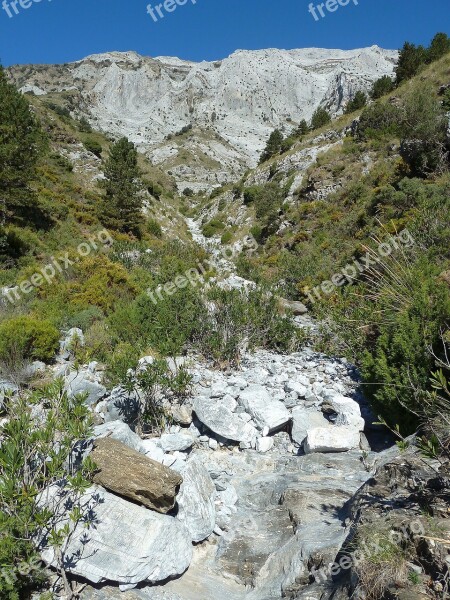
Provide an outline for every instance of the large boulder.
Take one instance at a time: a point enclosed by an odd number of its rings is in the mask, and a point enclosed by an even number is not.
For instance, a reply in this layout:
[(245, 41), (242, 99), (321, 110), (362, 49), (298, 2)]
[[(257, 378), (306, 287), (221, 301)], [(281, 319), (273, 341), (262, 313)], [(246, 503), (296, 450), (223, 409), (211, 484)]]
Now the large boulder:
[(182, 521), (190, 533), (193, 542), (198, 542), (202, 541), (211, 535), (215, 526), (216, 513), (215, 506), (216, 487), (212, 480), (199, 455), (196, 455), (189, 460), (182, 471), (183, 481), (177, 499), (179, 509), (178, 511), (177, 518)]
[[(67, 507), (72, 501), (69, 493), (53, 485), (43, 495), (40, 503), (46, 505), (56, 515), (57, 531), (67, 524), (71, 532), (64, 552), (65, 568), (68, 572), (81, 577), (95, 584), (110, 581), (123, 585), (135, 585), (143, 582), (156, 583), (182, 574), (189, 566), (192, 556), (192, 545), (189, 533), (183, 525), (175, 518), (157, 513), (131, 503), (95, 486), (89, 489), (77, 503), (88, 512), (93, 525), (87, 527), (83, 520), (74, 523), (69, 518)], [(43, 538), (39, 544), (42, 557), (47, 564), (57, 567), (54, 547), (49, 545), (48, 538)]]
[(194, 410), (199, 420), (212, 431), (223, 438), (236, 442), (242, 442), (249, 443), (257, 437), (257, 431), (252, 425), (240, 418), (238, 414), (234, 413), (226, 403), (221, 403), (221, 399), (213, 399), (200, 396), (194, 400)]
[(365, 422), (361, 415), (360, 405), (352, 399), (339, 394), (335, 394), (327, 397), (326, 403), (324, 407), (325, 410), (330, 410), (336, 413), (335, 423), (338, 425), (353, 427), (359, 431), (363, 431), (365, 427)]
[(247, 412), (251, 415), (258, 426), (262, 429), (267, 428), (269, 432), (275, 431), (290, 421), (291, 417), (290, 413), (282, 402), (273, 399), (265, 387), (258, 385), (251, 385), (240, 393), (240, 401)]
[(352, 427), (347, 427), (333, 426), (325, 428), (315, 428), (309, 431), (303, 446), (306, 454), (317, 452), (345, 452), (359, 447), (360, 443), (360, 432), (356, 429)]
[(329, 421), (324, 417), (323, 413), (313, 408), (307, 408), (303, 406), (297, 406), (292, 409), (292, 416), (293, 420), (291, 437), (294, 442), (301, 446), (307, 436), (309, 431), (316, 428), (324, 428), (333, 427)]
[(176, 495), (183, 479), (178, 473), (147, 457), (131, 449), (122, 443), (111, 438), (102, 438), (96, 440), (91, 456), (99, 471), (94, 476), (94, 482), (115, 493), (140, 503), (149, 508), (165, 514), (174, 507)]
[(157, 444), (161, 447), (164, 452), (184, 451), (189, 449), (194, 445), (194, 440), (192, 436), (182, 433), (168, 433), (162, 435)]

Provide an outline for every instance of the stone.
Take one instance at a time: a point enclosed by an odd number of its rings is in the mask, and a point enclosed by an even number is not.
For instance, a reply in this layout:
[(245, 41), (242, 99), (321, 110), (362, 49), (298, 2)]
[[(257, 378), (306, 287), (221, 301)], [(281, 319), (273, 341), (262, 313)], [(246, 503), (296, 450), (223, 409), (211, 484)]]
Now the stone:
[(326, 403), (333, 411), (337, 413), (337, 417), (335, 421), (336, 425), (342, 425), (356, 428), (358, 431), (362, 432), (365, 427), (365, 422), (361, 415), (361, 412), (359, 404), (350, 398), (343, 396), (340, 394), (336, 394), (330, 397), (329, 395)]
[(163, 463), (164, 457), (164, 452), (161, 447), (159, 447), (153, 439), (142, 440), (142, 445), (145, 450), (145, 454), (150, 458), (158, 462)]
[[(79, 502), (81, 506), (88, 506), (94, 523), (90, 528), (82, 521), (75, 524), (69, 520), (66, 505), (71, 502), (70, 495), (54, 485), (41, 496), (40, 504), (45, 505), (56, 514), (57, 531), (67, 524), (71, 531), (65, 551), (67, 559), (66, 570), (95, 584), (111, 581), (123, 586), (137, 584), (142, 582), (155, 583), (181, 575), (188, 568), (192, 558), (192, 545), (189, 533), (179, 520), (140, 507), (95, 486), (91, 487), (82, 497)], [(47, 564), (56, 567), (54, 546), (48, 545), (48, 539), (42, 538), (39, 545), (42, 558)]]
[(333, 427), (327, 420), (321, 412), (315, 409), (309, 409), (302, 406), (297, 406), (292, 409), (292, 417), (293, 419), (291, 436), (293, 441), (300, 446), (302, 446), (305, 439), (311, 429)]
[(163, 434), (159, 440), (158, 444), (162, 449), (165, 453), (170, 452), (178, 451), (182, 451), (190, 449), (194, 445), (194, 440), (191, 436), (181, 433), (170, 433), (166, 434)]
[(359, 448), (360, 440), (360, 432), (354, 428), (350, 427), (345, 427), (333, 426), (325, 428), (320, 427), (309, 430), (303, 445), (306, 454), (317, 452), (321, 452), (325, 453), (332, 452), (345, 452), (354, 449)]
[(263, 386), (257, 385), (251, 385), (240, 393), (240, 401), (247, 411), (253, 418), (260, 430), (268, 426), (270, 432), (275, 431), (290, 421), (291, 416), (288, 410), (280, 401), (274, 400)]
[(298, 397), (303, 398), (304, 398), (307, 392), (307, 387), (304, 385), (298, 382), (294, 381), (288, 381), (285, 385), (285, 390), (288, 392), (294, 392)]
[(282, 306), (286, 309), (292, 312), (294, 316), (299, 316), (308, 313), (308, 310), (306, 306), (302, 303), (298, 301), (292, 301), (285, 299), (280, 299), (281, 301)]
[(185, 405), (173, 405), (170, 409), (171, 414), (174, 422), (179, 424), (183, 426), (187, 426), (191, 425), (192, 421), (192, 408)]
[(97, 402), (106, 395), (107, 391), (105, 387), (97, 382), (89, 380), (89, 372), (80, 371), (71, 373), (65, 378), (65, 388), (70, 397), (80, 394), (87, 394), (86, 403), (90, 406)]
[(190, 533), (192, 541), (196, 543), (202, 541), (211, 535), (215, 526), (215, 503), (216, 487), (202, 461), (199, 455), (196, 455), (190, 459), (182, 470), (183, 481), (177, 498), (178, 510), (177, 517), (186, 527)]
[(107, 413), (105, 416), (105, 421), (112, 421), (121, 420), (130, 425), (134, 425), (138, 418), (140, 402), (136, 392), (129, 393), (120, 387), (115, 387), (106, 399), (107, 405)]
[(262, 437), (257, 439), (256, 446), (256, 450), (261, 453), (265, 453), (269, 451), (273, 448), (274, 444), (274, 439), (271, 437)]
[(139, 436), (130, 429), (130, 427), (120, 420), (111, 422), (96, 426), (93, 433), (95, 438), (102, 438), (109, 437), (119, 441), (134, 450), (143, 454), (146, 454), (146, 449), (143, 442)]
[(231, 412), (227, 406), (222, 406), (220, 401), (199, 396), (194, 401), (194, 410), (199, 420), (212, 431), (223, 438), (236, 442), (249, 442), (257, 435), (257, 431), (251, 424), (243, 422), (236, 413)]
[(177, 493), (182, 480), (179, 474), (151, 459), (131, 449), (122, 443), (111, 438), (103, 438), (95, 440), (94, 449), (91, 455), (92, 459), (97, 466), (98, 471), (94, 476), (94, 482), (115, 493), (140, 503), (149, 508), (165, 514), (174, 507)]

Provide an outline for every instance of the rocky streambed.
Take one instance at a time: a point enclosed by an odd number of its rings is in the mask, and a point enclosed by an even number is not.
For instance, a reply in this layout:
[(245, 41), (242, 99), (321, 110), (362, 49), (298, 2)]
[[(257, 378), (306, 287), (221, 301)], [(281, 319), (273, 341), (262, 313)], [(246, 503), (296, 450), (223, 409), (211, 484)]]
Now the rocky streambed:
[[(221, 372), (195, 359), (179, 359), (193, 376), (193, 392), (183, 405), (170, 405), (174, 423), (159, 437), (142, 439), (127, 425), (136, 399), (119, 388), (106, 393), (94, 364), (66, 377), (66, 386), (90, 392), (90, 402), (99, 423), (95, 428), (96, 447), (92, 456), (100, 458), (101, 471), (84, 499), (92, 508), (94, 527), (74, 530), (67, 550), (68, 570), (88, 583), (81, 596), (86, 600), (111, 598), (169, 600), (277, 600), (283, 597), (313, 599), (332, 598), (331, 580), (314, 582), (314, 570), (333, 563), (350, 530), (348, 502), (372, 475), (374, 466), (383, 456), (371, 451), (363, 429), (373, 421), (359, 392), (356, 370), (344, 359), (332, 359), (307, 348), (288, 356), (262, 350), (245, 356), (239, 369)], [(54, 557), (50, 548), (43, 549), (43, 556), (50, 565)], [(141, 368), (153, 359), (141, 359)]]

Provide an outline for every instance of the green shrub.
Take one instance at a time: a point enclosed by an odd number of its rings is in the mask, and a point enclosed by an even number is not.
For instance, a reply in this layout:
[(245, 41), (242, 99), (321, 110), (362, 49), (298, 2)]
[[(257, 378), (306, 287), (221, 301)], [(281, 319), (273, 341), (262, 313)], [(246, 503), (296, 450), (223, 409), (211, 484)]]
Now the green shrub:
[(346, 114), (349, 114), (362, 108), (367, 105), (367, 97), (365, 93), (361, 91), (357, 91), (355, 95), (349, 102), (346, 108)]
[(210, 222), (203, 226), (202, 230), (204, 237), (210, 238), (218, 234), (225, 229), (225, 224), (218, 219), (212, 219)]
[(23, 359), (38, 360), (48, 362), (53, 358), (57, 350), (60, 336), (59, 332), (50, 322), (35, 319), (29, 316), (21, 316), (7, 320), (0, 324), (0, 360), (5, 360), (13, 354)]
[(147, 220), (146, 224), (146, 228), (147, 232), (154, 236), (158, 238), (161, 238), (163, 234), (162, 229), (159, 223), (154, 219), (151, 218)]
[(329, 112), (325, 109), (320, 106), (314, 113), (312, 117), (311, 124), (311, 130), (315, 130), (320, 128), (330, 123), (331, 121), (331, 116)]
[(231, 241), (233, 237), (231, 231), (227, 231), (225, 232), (224, 232), (221, 238), (221, 244), (224, 245), (229, 244)]
[(362, 114), (358, 125), (357, 136), (360, 140), (364, 140), (376, 138), (380, 138), (384, 136), (392, 136), (399, 135), (403, 118), (402, 111), (397, 107), (388, 103), (376, 102), (365, 108)]
[(137, 346), (128, 342), (120, 342), (116, 347), (111, 355), (107, 358), (107, 365), (106, 376), (109, 384), (113, 386), (120, 384), (127, 378), (127, 373), (129, 369), (134, 369), (140, 357), (140, 352)]
[(387, 74), (374, 82), (370, 95), (373, 100), (376, 100), (389, 93), (395, 89), (395, 85), (392, 79)]
[(91, 138), (87, 138), (84, 142), (85, 149), (92, 153), (99, 158), (101, 158), (102, 152), (103, 150), (101, 144), (96, 141), (96, 140)]

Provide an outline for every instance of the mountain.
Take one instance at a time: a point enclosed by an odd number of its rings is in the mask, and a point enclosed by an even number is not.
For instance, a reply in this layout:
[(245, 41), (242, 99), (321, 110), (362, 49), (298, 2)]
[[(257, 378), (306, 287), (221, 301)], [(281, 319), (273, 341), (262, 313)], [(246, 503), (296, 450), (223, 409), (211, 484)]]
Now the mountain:
[(340, 114), (348, 101), (358, 89), (368, 90), (376, 79), (393, 73), (398, 52), (373, 47), (348, 51), (320, 49), (237, 51), (224, 60), (196, 63), (169, 57), (143, 57), (134, 52), (112, 52), (90, 56), (77, 62), (61, 65), (43, 65), (17, 66), (10, 69), (12, 80), (23, 92), (60, 97), (73, 114), (86, 116), (94, 128), (118, 136), (126, 136), (148, 154), (152, 161), (174, 176), (180, 190), (189, 187), (196, 191), (238, 179), (248, 167), (254, 167), (268, 137), (273, 128), (280, 128), (288, 132), (303, 119), (309, 120), (317, 107), (324, 106), (334, 115)]

